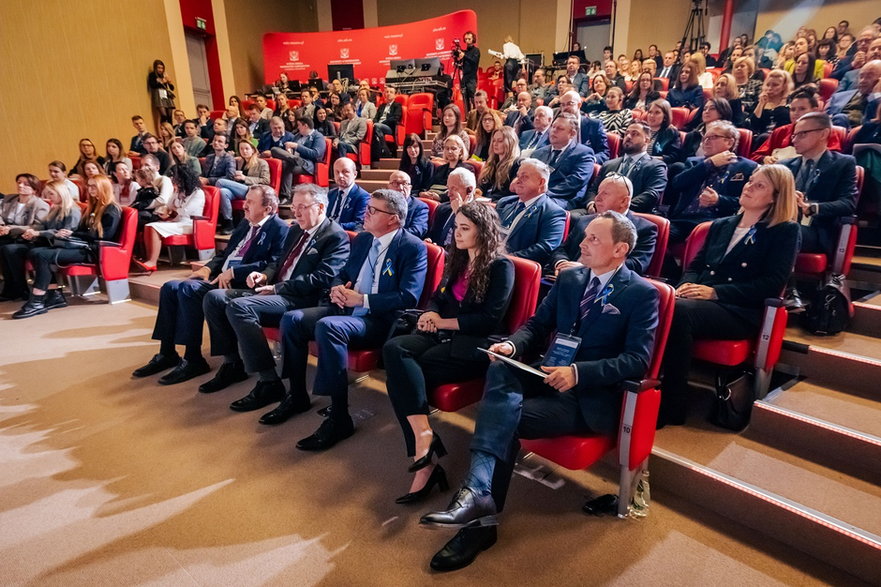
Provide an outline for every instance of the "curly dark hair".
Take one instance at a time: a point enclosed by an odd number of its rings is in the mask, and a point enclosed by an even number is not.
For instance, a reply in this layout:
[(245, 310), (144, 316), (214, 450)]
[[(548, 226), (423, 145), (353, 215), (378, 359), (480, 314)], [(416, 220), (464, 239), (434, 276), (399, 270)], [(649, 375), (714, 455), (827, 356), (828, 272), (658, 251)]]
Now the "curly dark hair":
[(443, 284), (449, 287), (464, 273), (470, 270), (469, 285), (466, 295), (478, 304), (483, 301), (489, 285), (490, 265), (502, 254), (503, 242), (500, 221), (495, 208), (479, 202), (471, 202), (461, 206), (457, 213), (463, 215), (475, 225), (479, 250), (470, 269), (468, 250), (457, 249), (454, 239), (448, 247)]
[(187, 196), (191, 195), (194, 191), (200, 187), (199, 176), (188, 165), (173, 165), (172, 172), (172, 182), (180, 191)]

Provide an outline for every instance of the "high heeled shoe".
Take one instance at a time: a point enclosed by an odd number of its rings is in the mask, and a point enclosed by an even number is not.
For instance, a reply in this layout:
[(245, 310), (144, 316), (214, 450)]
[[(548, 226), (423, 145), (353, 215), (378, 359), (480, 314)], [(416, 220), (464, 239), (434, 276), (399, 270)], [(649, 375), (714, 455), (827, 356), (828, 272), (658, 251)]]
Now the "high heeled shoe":
[(415, 472), (426, 467), (432, 463), (432, 455), (436, 453), (439, 458), (447, 455), (447, 451), (440, 438), (437, 433), (433, 433), (432, 441), (426, 454), (408, 467), (408, 472)]
[(149, 265), (144, 261), (135, 257), (132, 257), (131, 261), (134, 266), (140, 271), (149, 275), (158, 270), (156, 265)]
[(408, 493), (395, 499), (395, 503), (400, 504), (406, 504), (419, 502), (424, 500), (430, 493), (436, 484), (440, 491), (448, 491), (449, 485), (445, 471), (442, 466), (438, 464), (435, 467), (424, 486), (417, 491)]

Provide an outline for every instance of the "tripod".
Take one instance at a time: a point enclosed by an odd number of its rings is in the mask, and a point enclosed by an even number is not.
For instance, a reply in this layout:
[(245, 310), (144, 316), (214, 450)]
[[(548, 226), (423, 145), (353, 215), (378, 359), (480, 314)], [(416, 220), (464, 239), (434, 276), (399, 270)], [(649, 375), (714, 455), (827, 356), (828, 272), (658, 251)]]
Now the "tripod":
[[(683, 53), (687, 50), (693, 53), (699, 49), (701, 43), (705, 40), (706, 36), (704, 22), (704, 18), (707, 13), (707, 8), (704, 0), (693, 0), (693, 6), (680, 43), (680, 60)], [(689, 43), (686, 50), (686, 39)]]

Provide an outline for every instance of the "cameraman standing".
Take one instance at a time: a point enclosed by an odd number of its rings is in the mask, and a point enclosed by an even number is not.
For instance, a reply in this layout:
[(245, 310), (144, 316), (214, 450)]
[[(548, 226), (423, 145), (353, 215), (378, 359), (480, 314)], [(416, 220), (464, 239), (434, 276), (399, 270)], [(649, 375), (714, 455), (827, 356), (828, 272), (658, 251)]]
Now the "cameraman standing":
[(462, 37), (467, 47), (464, 51), (457, 45), (454, 50), (456, 65), (461, 68), (461, 86), (466, 113), (473, 108), (474, 93), (475, 95), (477, 84), (477, 71), (480, 58), (480, 51), (476, 46), (476, 39), (475, 34), (471, 31), (466, 31)]

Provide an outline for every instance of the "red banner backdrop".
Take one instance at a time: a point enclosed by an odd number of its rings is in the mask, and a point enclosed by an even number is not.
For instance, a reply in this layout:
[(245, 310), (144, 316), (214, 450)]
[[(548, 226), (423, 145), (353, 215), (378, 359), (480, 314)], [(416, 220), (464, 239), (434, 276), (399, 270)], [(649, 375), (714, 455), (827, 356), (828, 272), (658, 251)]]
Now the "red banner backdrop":
[(327, 79), (327, 66), (352, 64), (356, 79), (369, 79), (371, 85), (376, 85), (385, 78), (391, 60), (439, 57), (444, 63), (445, 71), (450, 72), (449, 64), (450, 50), (454, 39), (461, 39), (466, 30), (477, 32), (477, 20), (475, 12), (467, 9), (431, 19), (397, 25), (356, 30), (307, 33), (266, 33), (263, 38), (265, 83), (272, 84), (281, 72), (286, 72), (291, 80), (305, 81), (312, 70), (317, 71), (322, 79)]

